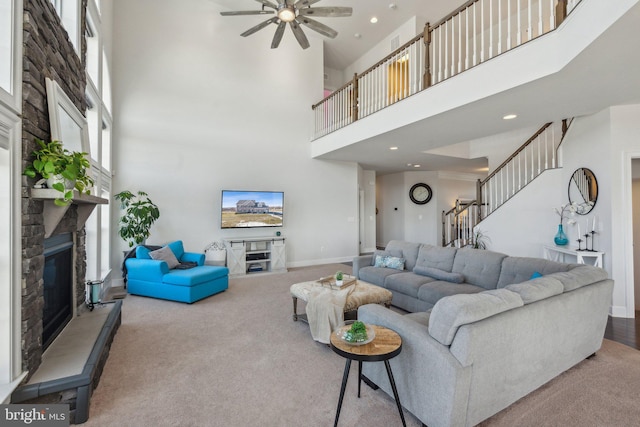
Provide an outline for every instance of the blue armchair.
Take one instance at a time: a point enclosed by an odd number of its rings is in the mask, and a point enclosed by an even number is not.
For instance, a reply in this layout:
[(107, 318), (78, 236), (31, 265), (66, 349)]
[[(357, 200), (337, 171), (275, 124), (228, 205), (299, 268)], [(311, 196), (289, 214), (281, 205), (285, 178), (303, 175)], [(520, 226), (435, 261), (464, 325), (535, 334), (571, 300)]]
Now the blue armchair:
[(220, 266), (204, 266), (205, 254), (185, 252), (182, 241), (175, 241), (167, 245), (180, 263), (196, 263), (195, 267), (185, 269), (175, 268), (171, 269), (166, 261), (154, 259), (149, 255), (151, 251), (143, 246), (136, 247), (136, 257), (127, 259), (125, 263), (127, 271), (127, 289), (129, 293), (137, 295), (158, 298), (187, 303), (191, 303), (223, 291), (228, 288), (228, 268)]

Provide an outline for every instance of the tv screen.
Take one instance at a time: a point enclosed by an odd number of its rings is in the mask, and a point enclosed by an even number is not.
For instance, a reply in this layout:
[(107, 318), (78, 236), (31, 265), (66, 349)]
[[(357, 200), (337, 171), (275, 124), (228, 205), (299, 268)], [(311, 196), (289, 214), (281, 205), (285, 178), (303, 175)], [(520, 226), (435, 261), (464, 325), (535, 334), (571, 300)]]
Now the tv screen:
[(283, 224), (284, 202), (284, 193), (271, 191), (242, 191), (222, 190), (222, 197), (221, 222), (221, 228), (281, 227)]

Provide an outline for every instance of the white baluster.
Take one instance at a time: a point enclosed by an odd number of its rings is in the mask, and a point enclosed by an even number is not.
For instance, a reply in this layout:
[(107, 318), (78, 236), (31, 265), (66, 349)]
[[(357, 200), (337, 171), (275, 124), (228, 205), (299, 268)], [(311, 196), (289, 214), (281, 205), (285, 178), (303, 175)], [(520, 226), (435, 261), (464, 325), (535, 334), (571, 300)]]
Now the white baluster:
[(502, 37), (503, 39), (502, 30), (502, 0), (498, 0), (498, 42), (497, 51), (498, 55), (502, 53)]
[(480, 22), (481, 34), (481, 43), (480, 58), (480, 62), (484, 62), (485, 58), (485, 34), (486, 30), (485, 19), (485, 7), (484, 9), (485, 0), (480, 0), (481, 10), (481, 18)]
[(538, 36), (542, 35), (543, 33), (543, 13), (542, 4), (543, 0), (538, 0)]
[(477, 12), (477, 2), (473, 4), (473, 66), (477, 65)]
[(489, 52), (488, 57), (490, 60), (493, 56), (493, 50), (494, 46), (493, 39), (493, 0), (489, 0), (489, 29), (488, 27), (489, 35)]
[(533, 37), (532, 31), (533, 33), (532, 24), (532, 3), (531, 5), (532, 0), (528, 0), (528, 6), (527, 10), (528, 22), (527, 26), (528, 38), (527, 40), (531, 40)]
[(463, 72), (462, 71), (462, 13), (461, 11), (458, 15), (458, 56), (457, 73)]
[(469, 64), (470, 59), (471, 37), (469, 37), (470, 33), (469, 28), (469, 8), (464, 9), (465, 17), (465, 31), (466, 35), (465, 48), (465, 70), (469, 69), (470, 65)]
[(516, 46), (519, 46), (522, 42), (522, 31), (521, 18), (522, 20), (521, 13), (521, 7), (520, 0), (516, 0), (517, 8), (517, 29)]
[(443, 24), (444, 28), (444, 65), (443, 63), (444, 69), (444, 77), (445, 79), (449, 77), (450, 77), (449, 72), (449, 21), (448, 21)]
[(555, 25), (554, 8), (554, 0), (549, 0), (549, 14), (550, 12), (549, 19), (549, 29), (551, 30), (555, 29)]
[(507, 38), (506, 49), (509, 50), (511, 49), (512, 38), (512, 34), (511, 13), (511, 1), (513, 0), (507, 0)]

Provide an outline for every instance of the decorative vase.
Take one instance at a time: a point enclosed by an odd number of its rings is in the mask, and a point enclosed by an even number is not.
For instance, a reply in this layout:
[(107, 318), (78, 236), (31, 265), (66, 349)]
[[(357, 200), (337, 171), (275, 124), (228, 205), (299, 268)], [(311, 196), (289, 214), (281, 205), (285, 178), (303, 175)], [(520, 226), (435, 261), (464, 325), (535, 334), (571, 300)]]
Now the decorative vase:
[(554, 238), (554, 241), (556, 245), (561, 246), (567, 245), (569, 241), (567, 235), (564, 233), (562, 224), (559, 224), (557, 233)]
[(336, 280), (336, 285), (337, 287), (341, 287), (343, 284), (343, 280)]

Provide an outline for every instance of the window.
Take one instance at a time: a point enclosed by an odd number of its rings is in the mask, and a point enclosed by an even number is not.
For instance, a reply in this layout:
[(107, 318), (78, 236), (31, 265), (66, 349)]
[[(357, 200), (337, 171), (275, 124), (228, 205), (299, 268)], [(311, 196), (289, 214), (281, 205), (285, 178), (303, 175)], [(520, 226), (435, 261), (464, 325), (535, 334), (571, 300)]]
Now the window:
[(80, 17), (81, 15), (80, 10), (82, 1), (78, 0), (51, 0), (61, 20), (63, 26), (66, 30), (73, 45), (76, 51), (79, 52), (80, 40), (81, 33), (80, 28)]
[[(89, 0), (87, 7), (87, 26), (86, 30), (87, 48), (87, 87), (86, 91), (87, 109), (86, 115), (88, 123), (92, 173), (96, 183), (97, 195), (110, 200), (111, 190), (111, 132), (112, 122), (110, 114), (110, 77), (107, 71), (106, 58), (103, 44), (101, 22), (99, 8), (96, 0)], [(87, 280), (105, 279), (110, 271), (110, 215), (111, 209), (109, 205), (99, 205), (92, 213), (86, 224)]]
[(22, 371), (21, 360), (21, 285), (20, 281), (21, 263), (21, 236), (20, 231), (21, 211), (20, 194), (21, 178), (20, 174), (21, 162), (21, 88), (20, 90), (22, 55), (21, 47), (22, 41), (22, 0), (0, 0), (0, 403), (4, 403), (10, 394), (27, 373)]

